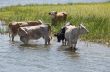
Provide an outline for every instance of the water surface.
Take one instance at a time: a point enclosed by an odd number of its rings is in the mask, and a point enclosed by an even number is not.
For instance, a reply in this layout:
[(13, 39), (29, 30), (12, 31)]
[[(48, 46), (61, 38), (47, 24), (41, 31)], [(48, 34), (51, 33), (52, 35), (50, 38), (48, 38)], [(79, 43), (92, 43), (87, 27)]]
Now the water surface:
[(110, 47), (109, 47), (105, 45), (92, 43), (88, 42), (78, 41), (77, 47), (78, 49), (75, 53), (67, 48), (67, 47), (61, 45), (61, 43), (57, 43), (55, 38), (51, 41), (51, 45), (49, 45), (45, 46), (44, 43), (43, 39), (31, 41), (29, 43), (31, 44), (27, 45), (23, 45), (21, 41), (19, 41), (19, 37), (17, 37), (15, 38), (15, 42), (11, 42), (9, 39), (8, 35), (7, 34), (5, 35), (0, 35), (0, 72), (35, 72), (110, 72)]

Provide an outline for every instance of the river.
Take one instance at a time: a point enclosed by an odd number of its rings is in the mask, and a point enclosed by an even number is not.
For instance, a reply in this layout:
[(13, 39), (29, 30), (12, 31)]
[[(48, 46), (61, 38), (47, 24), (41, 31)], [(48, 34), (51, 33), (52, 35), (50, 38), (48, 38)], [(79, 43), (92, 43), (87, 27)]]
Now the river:
[(52, 42), (51, 40), (51, 45), (49, 45), (45, 46), (44, 43), (43, 39), (41, 39), (32, 41), (31, 40), (29, 45), (23, 45), (21, 41), (20, 42), (19, 37), (15, 37), (15, 42), (11, 42), (8, 36), (8, 34), (3, 34), (5, 35), (0, 35), (0, 72), (110, 72), (110, 47), (106, 46), (106, 45), (89, 42), (80, 41), (79, 39), (77, 46), (78, 50), (75, 53), (67, 48), (67, 47), (60, 45), (62, 44), (55, 41), (57, 41), (56, 38), (53, 38)]

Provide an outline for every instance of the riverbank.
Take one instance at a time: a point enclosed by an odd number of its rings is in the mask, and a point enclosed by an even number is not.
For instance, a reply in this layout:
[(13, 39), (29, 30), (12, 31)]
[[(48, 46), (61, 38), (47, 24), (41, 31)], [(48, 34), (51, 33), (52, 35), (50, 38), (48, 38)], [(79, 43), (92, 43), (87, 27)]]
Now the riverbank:
[[(68, 13), (68, 17), (67, 21), (69, 21), (73, 23), (73, 25), (77, 25), (81, 23), (82, 21), (87, 28), (88, 28), (89, 32), (89, 33), (81, 37), (83, 40), (87, 40), (91, 41), (100, 42), (108, 44), (110, 44), (110, 3), (100, 3), (102, 4), (98, 3), (89, 4), (83, 3), (85, 4), (63, 4), (51, 5), (53, 4), (49, 5), (29, 5), (19, 6), (21, 5), (16, 6), (12, 6), (8, 7), (0, 8), (0, 20), (5, 21), (7, 24), (12, 21), (29, 21), (36, 20), (40, 19), (47, 23), (50, 23), (50, 18), (48, 14), (51, 11), (66, 11)], [(59, 23), (57, 24), (59, 25), (51, 27), (54, 29), (52, 29), (54, 33), (58, 31), (61, 27), (62, 25), (63, 27), (64, 23)]]

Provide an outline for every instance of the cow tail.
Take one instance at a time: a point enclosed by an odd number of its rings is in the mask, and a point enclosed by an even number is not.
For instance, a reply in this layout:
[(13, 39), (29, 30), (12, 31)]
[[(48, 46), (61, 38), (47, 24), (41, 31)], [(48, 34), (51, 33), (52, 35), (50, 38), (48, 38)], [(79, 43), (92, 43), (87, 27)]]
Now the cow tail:
[(52, 38), (52, 34), (51, 25), (48, 25), (48, 30), (50, 38), (51, 40)]

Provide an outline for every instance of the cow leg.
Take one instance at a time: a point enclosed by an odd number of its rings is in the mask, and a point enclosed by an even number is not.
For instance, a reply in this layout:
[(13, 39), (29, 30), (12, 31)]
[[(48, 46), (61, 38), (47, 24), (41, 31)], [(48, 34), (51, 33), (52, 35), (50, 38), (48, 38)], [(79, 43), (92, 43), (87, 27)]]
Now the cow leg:
[(70, 49), (70, 42), (71, 44), (70, 40), (66, 40), (67, 45)]
[(13, 33), (12, 35), (12, 41), (14, 41), (14, 39), (15, 35)]
[(62, 45), (65, 45), (65, 43), (63, 39), (62, 41)]
[(11, 40), (11, 32), (9, 30), (9, 37)]
[(70, 39), (69, 44), (70, 48), (73, 48), (72, 41)]
[(74, 49), (77, 50), (76, 46), (77, 42), (74, 46)]
[(45, 45), (49, 44), (48, 43), (48, 41), (47, 37), (44, 36), (43, 38), (45, 39)]
[(27, 37), (21, 36), (20, 39), (24, 44), (28, 44), (28, 40), (29, 40)]
[(74, 50), (77, 50), (76, 46), (77, 42), (78, 41), (74, 42), (74, 47), (73, 45)]
[(47, 39), (45, 39), (45, 45), (49, 44), (48, 43)]
[(50, 43), (50, 39), (48, 38), (46, 39), (45, 40), (45, 45), (49, 44), (47, 45), (49, 45)]
[(45, 39), (45, 45), (50, 44), (50, 38), (51, 37), (47, 36), (42, 37)]
[(66, 45), (66, 40), (62, 40), (62, 45)]
[(69, 46), (69, 42), (67, 40), (66, 44)]
[(66, 47), (67, 43), (66, 38), (64, 41), (64, 44)]
[(12, 41), (14, 41), (14, 37), (18, 34), (16, 33), (12, 33), (11, 35)]
[(74, 51), (75, 53), (76, 49), (76, 43), (78, 42), (74, 43), (71, 41), (67, 43), (69, 43), (69, 46), (70, 50)]
[(76, 49), (76, 42), (74, 45), (74, 49)]
[(12, 41), (14, 41), (14, 36), (12, 36)]
[(12, 35), (13, 34), (9, 33), (9, 37), (12, 42)]
[(72, 46), (71, 42), (69, 42), (69, 47), (72, 51), (73, 48), (73, 44)]
[(48, 38), (48, 44), (50, 44), (50, 38)]

